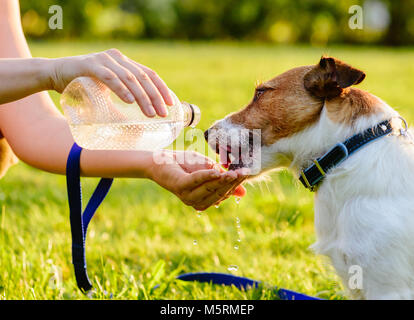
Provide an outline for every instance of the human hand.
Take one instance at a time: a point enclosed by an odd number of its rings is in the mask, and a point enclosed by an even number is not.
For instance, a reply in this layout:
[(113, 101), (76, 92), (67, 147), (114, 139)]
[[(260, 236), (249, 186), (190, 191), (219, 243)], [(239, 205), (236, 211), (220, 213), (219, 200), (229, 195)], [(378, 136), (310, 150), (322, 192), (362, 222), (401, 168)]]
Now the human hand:
[(217, 204), (233, 195), (241, 197), (245, 195), (246, 191), (240, 184), (247, 178), (247, 172), (242, 169), (239, 170), (226, 172), (212, 160), (196, 152), (175, 152), (163, 150), (161, 155), (163, 158), (163, 164), (154, 164), (150, 178), (161, 186), (175, 194), (179, 198), (187, 205), (191, 206), (197, 210), (202, 211), (208, 208), (212, 205)]
[(49, 74), (50, 88), (61, 93), (68, 84), (74, 79), (81, 76), (95, 77), (106, 85), (126, 103), (133, 103), (135, 100), (145, 115), (149, 117), (153, 117), (157, 114), (163, 117), (167, 116), (167, 110), (165, 105), (173, 105), (173, 100), (167, 86), (161, 78), (151, 69), (130, 59), (124, 55), (117, 49), (112, 49), (102, 52), (78, 56), (52, 59), (48, 73)]

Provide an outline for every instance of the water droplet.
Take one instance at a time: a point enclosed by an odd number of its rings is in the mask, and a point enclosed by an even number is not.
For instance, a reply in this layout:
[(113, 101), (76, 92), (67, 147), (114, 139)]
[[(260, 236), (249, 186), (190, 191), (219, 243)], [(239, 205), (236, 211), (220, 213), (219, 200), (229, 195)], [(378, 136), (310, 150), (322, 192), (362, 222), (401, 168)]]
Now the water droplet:
[(237, 242), (239, 242), (240, 244), (241, 240), (240, 237), (239, 239), (238, 237)]
[(215, 208), (218, 209), (219, 207), (219, 205), (215, 205)]
[(235, 197), (235, 200), (236, 204), (239, 204), (241, 200), (241, 198), (239, 197)]
[(228, 265), (230, 266), (226, 269), (229, 271), (238, 271), (238, 266), (236, 265)]
[(240, 222), (240, 221), (239, 217), (236, 217), (236, 223), (239, 224)]
[(239, 224), (236, 225), (237, 228), (241, 228), (241, 225)]
[(235, 250), (238, 250), (239, 248), (238, 244), (237, 246), (236, 244), (234, 247)]
[(193, 240), (193, 245), (198, 245), (198, 241), (197, 240)]
[(197, 210), (196, 213), (197, 211), (197, 217), (200, 218), (202, 214), (202, 211)]

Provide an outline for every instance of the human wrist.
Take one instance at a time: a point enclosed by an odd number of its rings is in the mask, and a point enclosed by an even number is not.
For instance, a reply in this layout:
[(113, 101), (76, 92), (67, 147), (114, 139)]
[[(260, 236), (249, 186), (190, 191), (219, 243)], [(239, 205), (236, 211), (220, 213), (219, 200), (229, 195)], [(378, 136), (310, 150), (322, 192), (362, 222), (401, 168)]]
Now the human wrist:
[(151, 152), (151, 156), (148, 160), (144, 170), (146, 177), (155, 182), (162, 185), (165, 179), (167, 165), (171, 164), (175, 161), (175, 157), (170, 150), (163, 150), (159, 151)]
[(134, 160), (135, 165), (136, 163), (135, 169), (135, 173), (136, 177), (142, 178), (146, 178), (157, 182), (157, 178), (158, 174), (162, 168), (160, 166), (154, 159), (154, 153), (150, 151), (140, 151), (136, 153), (136, 160)]
[(154, 159), (153, 152), (150, 160), (149, 158), (148, 165), (143, 168), (142, 169), (142, 174), (144, 177), (154, 181), (155, 182), (156, 182), (160, 179), (158, 179), (159, 175), (162, 170), (161, 166), (157, 163), (154, 160)]
[(55, 67), (54, 65), (56, 59), (40, 58), (34, 58), (30, 60), (32, 60), (33, 66), (33, 74), (39, 86), (38, 91), (53, 90), (53, 76)]

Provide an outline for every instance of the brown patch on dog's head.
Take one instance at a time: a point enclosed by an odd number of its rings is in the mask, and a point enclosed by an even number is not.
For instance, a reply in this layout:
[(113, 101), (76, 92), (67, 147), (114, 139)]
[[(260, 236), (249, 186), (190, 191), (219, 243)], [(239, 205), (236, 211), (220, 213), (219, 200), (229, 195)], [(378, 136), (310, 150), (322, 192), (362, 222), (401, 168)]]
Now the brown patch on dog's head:
[(365, 74), (363, 71), (356, 69), (341, 61), (331, 57), (322, 57), (318, 65), (317, 65), (309, 72), (304, 76), (304, 86), (309, 92), (319, 98), (323, 98), (330, 99), (339, 96), (345, 88), (358, 84), (364, 80)]
[(291, 135), (303, 129), (318, 120), (323, 104), (320, 99), (317, 99), (308, 92), (304, 86), (303, 80), (306, 74), (312, 70), (313, 66), (303, 66), (288, 71), (260, 85), (256, 88), (253, 100), (242, 110), (236, 113), (232, 114), (229, 118), (232, 123), (241, 125), (247, 129), (261, 129), (261, 134), (262, 144), (267, 145), (273, 144), (277, 140)]
[(313, 95), (319, 98), (326, 99), (325, 104), (327, 111), (327, 115), (331, 120), (339, 123), (352, 124), (358, 117), (374, 113), (378, 110), (377, 106), (381, 103), (378, 98), (364, 91), (349, 87), (359, 84), (364, 80), (366, 76), (364, 72), (349, 65), (337, 59), (330, 57), (322, 57), (320, 61), (304, 78), (304, 84), (306, 89)]
[(342, 92), (340, 96), (334, 98), (326, 102), (325, 106), (327, 110), (327, 115), (329, 119), (337, 123), (351, 124), (360, 117), (372, 114), (380, 110), (381, 101), (377, 97), (362, 90), (355, 88), (348, 88)]
[(253, 99), (245, 108), (238, 112), (231, 114), (228, 118), (233, 124), (240, 125), (247, 129), (261, 129), (263, 145), (270, 145), (282, 138), (290, 136), (302, 130), (318, 121), (322, 109), (325, 104), (329, 118), (334, 121), (341, 122), (352, 122), (360, 115), (375, 112), (378, 99), (366, 92), (348, 87), (358, 84), (365, 78), (365, 73), (337, 59), (330, 57), (322, 57), (317, 65), (305, 66), (292, 69), (258, 86)]

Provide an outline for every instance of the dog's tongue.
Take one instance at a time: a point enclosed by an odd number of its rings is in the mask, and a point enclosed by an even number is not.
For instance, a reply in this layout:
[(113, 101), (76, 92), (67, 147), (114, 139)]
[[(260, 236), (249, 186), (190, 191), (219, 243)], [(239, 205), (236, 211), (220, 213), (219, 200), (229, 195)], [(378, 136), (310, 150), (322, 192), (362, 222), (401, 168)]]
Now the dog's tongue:
[(228, 168), (229, 164), (228, 161), (227, 150), (223, 148), (219, 147), (219, 152), (220, 162), (224, 168)]

